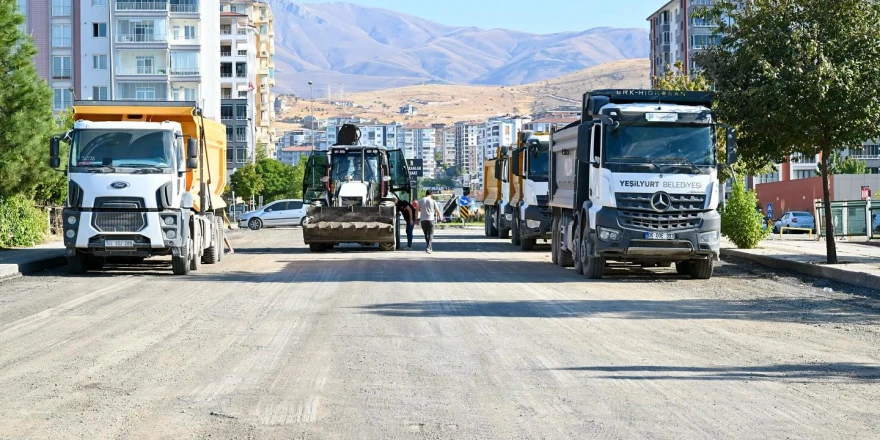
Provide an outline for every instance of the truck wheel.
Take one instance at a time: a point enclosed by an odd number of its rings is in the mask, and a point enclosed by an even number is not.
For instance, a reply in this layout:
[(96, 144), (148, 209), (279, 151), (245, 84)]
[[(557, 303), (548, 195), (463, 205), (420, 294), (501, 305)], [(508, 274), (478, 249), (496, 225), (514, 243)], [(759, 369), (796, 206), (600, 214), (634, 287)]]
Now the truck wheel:
[(529, 251), (533, 250), (536, 243), (536, 239), (534, 238), (521, 238), (520, 242), (520, 246), (521, 250), (525, 251)]
[(586, 238), (584, 241), (585, 245), (582, 248), (585, 254), (584, 258), (583, 273), (584, 277), (588, 279), (602, 279), (604, 275), (605, 262), (605, 258), (599, 257), (591, 257), (592, 249), (590, 238)]
[(202, 258), (202, 263), (207, 264), (215, 264), (220, 261), (220, 256), (222, 253), (222, 230), (215, 221), (213, 235), (212, 246), (206, 249)]
[(690, 262), (688, 261), (680, 261), (682, 262), (677, 262), (675, 265), (676, 269), (676, 273), (680, 275), (689, 275), (690, 273)]
[(499, 211), (497, 216), (498, 224), (497, 226), (498, 230), (498, 234), (499, 238), (505, 239), (509, 238), (510, 229), (504, 228), (504, 214)]
[(488, 224), (489, 232), (488, 230), (489, 237), (498, 237), (497, 219), (494, 217), (496, 214), (496, 209), (493, 207), (487, 207), (486, 221)]
[(571, 251), (564, 249), (561, 242), (562, 238), (561, 230), (557, 234), (558, 238), (559, 238), (557, 247), (558, 255), (558, 263), (560, 267), (573, 267), (574, 263)]
[(713, 264), (713, 260), (709, 259), (703, 260), (696, 260), (691, 262), (689, 266), (689, 271), (692, 278), (697, 279), (704, 279), (702, 280), (710, 279), (713, 273), (714, 266)]
[(172, 270), (174, 275), (188, 275), (190, 272), (190, 250), (188, 244), (184, 244), (180, 249), (180, 256), (172, 256)]
[(571, 253), (572, 257), (575, 274), (584, 275), (584, 259), (585, 255), (584, 248), (584, 244), (581, 235), (581, 226), (575, 226), (575, 230), (572, 242), (574, 249)]
[(192, 251), (192, 255), (190, 261), (190, 268), (192, 271), (196, 271), (200, 269), (201, 260), (201, 256), (198, 254), (194, 239), (190, 241), (189, 246)]
[(487, 237), (491, 236), (490, 235), (489, 231), (490, 231), (489, 225), (489, 221), (488, 208), (484, 217), (484, 235)]
[(521, 241), (519, 223), (518, 219), (514, 219), (512, 222), (511, 231), (511, 243), (515, 246), (519, 246)]
[(380, 243), (379, 246), (380, 250), (386, 252), (394, 251), (396, 246), (395, 247), (395, 243)]
[(558, 236), (559, 238), (558, 229), (558, 219), (553, 218), (551, 226), (551, 260), (554, 265), (559, 265), (558, 254)]
[(67, 257), (68, 263), (68, 273), (75, 275), (79, 275), (87, 273), (88, 269), (88, 256), (81, 253), (75, 250), (75, 255)]

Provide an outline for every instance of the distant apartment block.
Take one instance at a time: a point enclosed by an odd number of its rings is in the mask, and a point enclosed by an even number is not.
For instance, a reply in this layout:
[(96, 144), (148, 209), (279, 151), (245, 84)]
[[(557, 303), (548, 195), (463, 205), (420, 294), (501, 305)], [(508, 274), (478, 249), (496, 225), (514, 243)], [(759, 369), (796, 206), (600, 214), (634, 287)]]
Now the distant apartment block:
[(404, 154), (407, 159), (421, 159), (423, 166), (423, 174), (425, 178), (434, 178), (436, 169), (436, 163), (434, 155), (437, 143), (435, 129), (429, 126), (423, 125), (409, 125), (401, 127), (399, 131), (397, 147), (403, 150)]
[(696, 9), (714, 5), (714, 0), (670, 0), (647, 19), (650, 25), (651, 53), (651, 77), (662, 77), (666, 72), (668, 67), (674, 66), (676, 62), (681, 61), (684, 66), (684, 73), (692, 75), (701, 68), (693, 61), (693, 55), (714, 44), (717, 40), (712, 34), (715, 28), (706, 19), (693, 16)]
[(461, 121), (454, 124), (454, 136), (455, 153), (456, 157), (455, 162), (457, 166), (461, 167), (462, 173), (472, 177), (482, 174), (482, 154), (478, 154), (481, 123), (473, 121)]
[(306, 160), (310, 155), (313, 149), (309, 146), (287, 146), (279, 149), (278, 156), (278, 160), (287, 165), (295, 166), (302, 160)]

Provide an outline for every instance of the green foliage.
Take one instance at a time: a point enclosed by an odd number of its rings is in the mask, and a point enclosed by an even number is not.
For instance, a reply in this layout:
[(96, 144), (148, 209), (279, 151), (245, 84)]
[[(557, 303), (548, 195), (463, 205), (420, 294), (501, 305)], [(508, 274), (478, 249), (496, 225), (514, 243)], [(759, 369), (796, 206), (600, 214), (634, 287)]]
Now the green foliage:
[[(694, 55), (695, 61), (703, 67), (706, 75), (716, 87), (716, 108), (720, 118), (739, 128), (738, 150), (742, 158), (752, 161), (781, 161), (793, 152), (811, 155), (821, 152), (825, 162), (832, 153), (880, 136), (880, 101), (875, 93), (880, 87), (880, 34), (876, 31), (880, 18), (880, 2), (857, 0), (751, 0), (747, 2), (720, 0), (701, 14), (717, 25), (721, 44)], [(826, 228), (832, 228), (828, 179), (823, 173)], [(838, 262), (832, 233), (826, 242), (828, 263)]]
[(302, 183), (304, 179), (306, 169), (308, 162), (308, 157), (303, 156), (291, 170), (291, 176), (290, 180), (292, 185), (291, 198), (303, 198), (302, 187)]
[(34, 207), (33, 200), (23, 195), (16, 195), (6, 198), (0, 198), (0, 248), (33, 246), (40, 243), (44, 240), (47, 229), (47, 217), (46, 213)]
[(446, 177), (453, 178), (462, 175), (462, 170), (460, 166), (452, 166), (454, 167), (447, 168), (445, 169), (445, 173)]
[[(833, 151), (827, 165), (828, 166), (829, 174), (833, 175), (844, 174), (870, 174), (870, 172), (865, 161), (848, 157), (843, 158), (839, 151)], [(816, 170), (817, 174), (821, 175), (824, 170), (822, 163), (818, 163)]]
[(671, 66), (667, 65), (667, 70), (663, 77), (654, 77), (654, 90), (702, 91), (707, 91), (711, 89), (710, 85), (706, 79), (702, 74), (697, 74), (692, 77), (684, 73), (684, 65), (681, 61), (677, 61), (674, 65), (674, 71)]
[(267, 146), (265, 143), (258, 143), (256, 149), (256, 161), (259, 162), (265, 159), (268, 159), (269, 157)]
[[(39, 182), (34, 190), (34, 200), (47, 205), (61, 206), (65, 203), (67, 196), (67, 191), (68, 187), (66, 175), (57, 171), (53, 171), (45, 174), (41, 182)], [(74, 124), (74, 117), (73, 108), (58, 113), (56, 119), (56, 126), (46, 139), (45, 143), (48, 147), (49, 138), (51, 135), (64, 133), (72, 129)], [(69, 153), (69, 145), (65, 142), (61, 142), (60, 155), (63, 165)], [(66, 169), (66, 164), (61, 166)]]
[[(259, 192), (263, 197), (263, 203), (268, 203), (279, 199), (292, 198), (296, 187), (301, 185), (294, 181), (293, 168), (277, 160), (265, 158), (257, 162), (256, 168), (256, 172), (260, 177), (263, 184), (262, 190)], [(298, 180), (301, 182), (302, 178)]]
[(240, 197), (246, 200), (251, 198), (257, 196), (263, 187), (263, 182), (261, 176), (257, 173), (255, 164), (248, 163), (235, 171), (230, 178), (230, 183), (237, 197)]
[(721, 233), (739, 248), (744, 249), (754, 249), (770, 232), (770, 228), (763, 229), (761, 213), (756, 210), (757, 202), (756, 194), (752, 191), (746, 191), (744, 180), (735, 178), (731, 194), (721, 214)]
[(33, 194), (36, 187), (42, 182), (56, 176), (48, 166), (48, 136), (54, 134), (55, 124), (52, 112), (52, 91), (37, 72), (33, 60), (38, 51), (30, 38), (18, 28), (24, 24), (24, 18), (18, 13), (16, 2), (0, 2), (0, 63), (3, 67), (0, 71), (0, 153), (0, 197), (7, 197), (17, 194)]

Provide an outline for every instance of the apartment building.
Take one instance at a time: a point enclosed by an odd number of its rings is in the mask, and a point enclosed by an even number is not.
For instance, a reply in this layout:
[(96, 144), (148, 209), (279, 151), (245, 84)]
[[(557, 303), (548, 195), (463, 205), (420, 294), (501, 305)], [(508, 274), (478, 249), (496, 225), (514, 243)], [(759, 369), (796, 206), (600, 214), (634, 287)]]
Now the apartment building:
[(482, 124), (482, 133), (481, 142), (479, 146), (483, 158), (490, 158), (495, 156), (498, 147), (507, 146), (511, 147), (516, 145), (516, 140), (517, 132), (521, 130), (524, 124), (530, 123), (531, 119), (527, 117), (513, 116), (491, 117), (486, 123)]
[(288, 165), (295, 166), (302, 160), (306, 160), (312, 152), (312, 148), (309, 146), (287, 146), (279, 149), (278, 156), (278, 160)]
[(374, 146), (385, 146), (388, 148), (396, 148), (398, 144), (398, 133), (400, 129), (400, 125), (394, 122), (387, 124), (381, 124), (374, 121), (358, 118), (335, 117), (328, 120), (326, 132), (328, 145), (333, 145), (337, 143), (339, 129), (345, 124), (351, 123), (357, 125), (360, 130), (361, 136), (360, 141), (361, 145)]
[(716, 43), (716, 38), (712, 35), (714, 28), (706, 19), (697, 17), (693, 14), (695, 10), (712, 5), (714, 0), (670, 0), (647, 19), (650, 25), (651, 53), (651, 77), (659, 77), (665, 74), (668, 67), (674, 66), (676, 62), (681, 61), (684, 66), (684, 73), (691, 74), (699, 71), (700, 67), (694, 62), (693, 55)]
[(481, 125), (479, 122), (471, 121), (463, 121), (454, 123), (454, 128), (455, 162), (457, 166), (461, 167), (462, 173), (471, 176), (482, 175), (482, 154), (477, 154), (480, 139)]
[(75, 14), (79, 16), (79, 3), (72, 0), (52, 0), (48, 1), (26, 0), (17, 0), (18, 11), (26, 18), (21, 30), (31, 35), (38, 52), (34, 59), (35, 66), (38, 74), (45, 79), (54, 92), (53, 101), (53, 110), (60, 111), (70, 107), (76, 93), (75, 80), (78, 75), (74, 66), (74, 32)]
[(435, 129), (429, 126), (423, 125), (407, 125), (399, 129), (397, 147), (402, 150), (407, 159), (421, 159), (423, 167), (423, 176), (426, 178), (434, 178), (437, 166), (434, 153), (437, 145)]

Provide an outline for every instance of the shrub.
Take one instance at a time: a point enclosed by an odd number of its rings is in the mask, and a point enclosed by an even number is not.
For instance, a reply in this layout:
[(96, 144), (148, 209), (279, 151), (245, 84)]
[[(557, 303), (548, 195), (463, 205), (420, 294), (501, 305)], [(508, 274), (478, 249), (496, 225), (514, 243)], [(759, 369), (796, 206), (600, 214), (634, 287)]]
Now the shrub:
[(47, 214), (34, 207), (32, 200), (22, 195), (15, 195), (8, 198), (0, 199), (0, 248), (27, 246), (32, 246), (44, 242), (47, 227)]
[(721, 233), (739, 248), (744, 249), (754, 249), (761, 241), (769, 235), (770, 229), (763, 229), (761, 213), (756, 210), (757, 202), (756, 194), (752, 191), (746, 191), (744, 181), (738, 179), (734, 181), (732, 192), (721, 214)]

